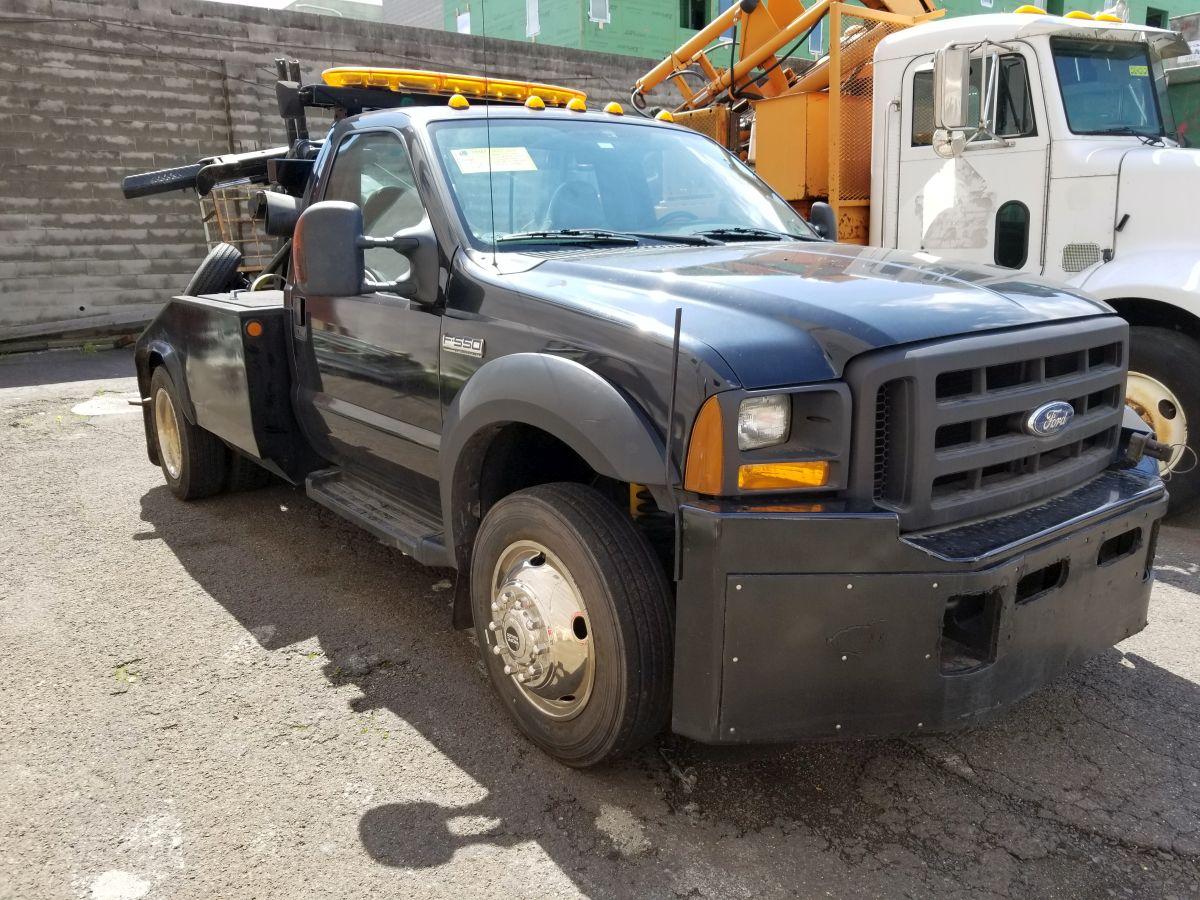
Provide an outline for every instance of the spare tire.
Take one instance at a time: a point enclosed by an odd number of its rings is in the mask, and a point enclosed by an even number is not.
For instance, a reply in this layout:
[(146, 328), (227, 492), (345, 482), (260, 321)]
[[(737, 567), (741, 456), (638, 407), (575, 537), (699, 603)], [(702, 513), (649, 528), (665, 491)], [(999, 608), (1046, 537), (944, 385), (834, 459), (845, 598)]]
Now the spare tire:
[(235, 246), (225, 243), (218, 243), (212, 249), (193, 275), (184, 290), (185, 295), (194, 296), (227, 292), (244, 286), (244, 279), (239, 271), (243, 258), (242, 253)]

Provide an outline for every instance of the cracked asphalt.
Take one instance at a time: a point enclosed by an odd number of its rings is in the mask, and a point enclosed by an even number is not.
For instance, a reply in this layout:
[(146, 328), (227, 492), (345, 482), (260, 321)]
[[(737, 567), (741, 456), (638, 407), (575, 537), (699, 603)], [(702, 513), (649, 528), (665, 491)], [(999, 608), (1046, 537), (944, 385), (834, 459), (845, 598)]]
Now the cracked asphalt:
[(448, 572), (420, 568), (284, 486), (187, 505), (173, 500), (144, 450), (128, 351), (0, 357), (0, 889), (2, 898), (573, 897), (1200, 897), (1200, 516), (1164, 526), (1148, 629), (1022, 703), (994, 726), (951, 736), (864, 743), (715, 750), (667, 736), (631, 760), (600, 771), (574, 772), (551, 762), (519, 737), (495, 702), (468, 636), (448, 629)]

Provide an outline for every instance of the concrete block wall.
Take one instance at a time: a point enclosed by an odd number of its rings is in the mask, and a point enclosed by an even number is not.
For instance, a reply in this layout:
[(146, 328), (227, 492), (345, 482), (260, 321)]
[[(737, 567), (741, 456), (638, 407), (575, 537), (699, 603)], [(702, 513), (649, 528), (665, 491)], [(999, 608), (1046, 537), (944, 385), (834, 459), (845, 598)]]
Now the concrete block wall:
[(595, 100), (626, 99), (630, 86), (654, 61), (472, 37), (447, 32), (194, 0), (5, 0), (0, 6), (0, 343), (95, 328), (134, 327), (151, 318), (166, 297), (182, 288), (206, 252), (196, 197), (183, 193), (125, 202), (118, 188), (123, 175), (190, 162), (201, 156), (285, 143), (274, 103), (272, 58), (282, 54), (301, 60), (306, 81), (317, 80), (322, 69), (339, 64), (386, 65), (480, 73), (555, 82), (587, 90)]

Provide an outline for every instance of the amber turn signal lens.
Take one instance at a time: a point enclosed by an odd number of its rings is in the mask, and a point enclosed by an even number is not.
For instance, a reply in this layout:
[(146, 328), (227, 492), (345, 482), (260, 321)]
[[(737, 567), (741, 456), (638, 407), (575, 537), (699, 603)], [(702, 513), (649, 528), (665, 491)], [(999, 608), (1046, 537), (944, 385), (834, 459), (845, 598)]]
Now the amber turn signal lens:
[(263, 326), (258, 320), (250, 320), (245, 327), (245, 332), (249, 337), (254, 338), (260, 337), (263, 333)]
[(686, 459), (684, 478), (684, 489), (702, 494), (720, 495), (722, 488), (724, 430), (720, 405), (716, 396), (709, 398), (701, 408), (693, 426)]
[(828, 483), (829, 465), (827, 461), (803, 461), (801, 462), (781, 462), (744, 465), (739, 467), (738, 480), (739, 488), (746, 490), (789, 489), (805, 487), (820, 487)]

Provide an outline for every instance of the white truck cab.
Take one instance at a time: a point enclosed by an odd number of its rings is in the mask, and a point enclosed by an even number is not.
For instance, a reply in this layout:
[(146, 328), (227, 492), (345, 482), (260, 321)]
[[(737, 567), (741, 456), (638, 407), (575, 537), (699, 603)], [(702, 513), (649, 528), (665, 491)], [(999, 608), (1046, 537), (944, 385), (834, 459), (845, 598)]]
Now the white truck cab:
[(1177, 145), (1161, 61), (1188, 52), (1186, 43), (1172, 32), (1113, 21), (1019, 13), (952, 18), (901, 30), (881, 40), (875, 50), (870, 245), (916, 250), (931, 257), (987, 263), (1061, 280), (1113, 305), (1133, 325), (1128, 398), (1165, 443), (1174, 444), (1172, 498), (1183, 504), (1200, 494), (1196, 457), (1186, 446), (1200, 435), (1200, 151)]

